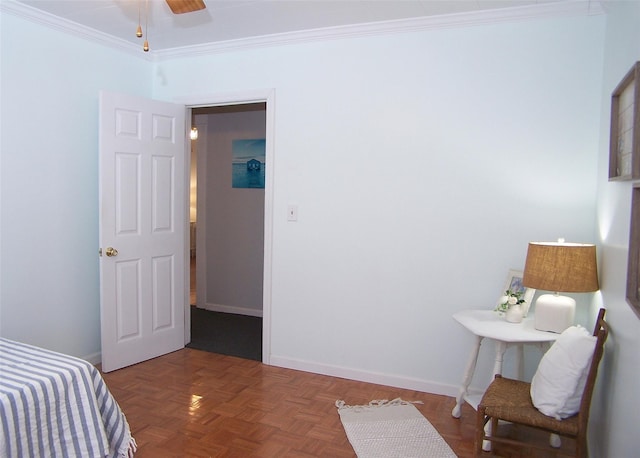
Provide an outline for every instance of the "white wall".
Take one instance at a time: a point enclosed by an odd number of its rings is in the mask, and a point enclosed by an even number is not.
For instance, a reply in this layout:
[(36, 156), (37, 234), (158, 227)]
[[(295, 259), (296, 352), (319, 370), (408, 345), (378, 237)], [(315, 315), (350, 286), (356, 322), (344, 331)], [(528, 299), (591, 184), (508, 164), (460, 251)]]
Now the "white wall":
[(640, 373), (640, 321), (625, 299), (632, 182), (608, 182), (610, 101), (612, 91), (635, 62), (640, 60), (640, 2), (612, 2), (607, 17), (601, 117), (598, 177), (598, 206), (597, 210), (601, 259), (600, 274), (602, 295), (600, 300), (607, 309), (607, 318), (612, 328), (602, 365), (602, 371), (594, 403), (591, 428), (594, 437), (601, 440), (591, 440), (592, 456), (617, 457), (638, 456), (637, 426), (640, 422), (640, 391), (637, 386)]
[[(529, 240), (595, 241), (595, 205), (604, 28), (603, 16), (541, 20), (291, 45), (159, 62), (153, 96), (162, 99), (185, 99), (200, 94), (234, 93), (266, 88), (275, 88), (275, 133), (272, 322), (272, 363), (453, 393), (463, 370), (472, 339), (450, 317), (458, 309), (494, 306), (509, 268), (522, 268)], [(287, 204), (299, 205), (299, 221), (293, 224), (286, 221)]]
[(100, 353), (98, 241), (98, 91), (104, 89), (150, 96), (151, 67), (147, 62), (25, 21), (5, 13), (1, 17), (2, 123), (1, 128), (1, 242), (0, 336), (21, 340), (78, 356), (91, 356)]

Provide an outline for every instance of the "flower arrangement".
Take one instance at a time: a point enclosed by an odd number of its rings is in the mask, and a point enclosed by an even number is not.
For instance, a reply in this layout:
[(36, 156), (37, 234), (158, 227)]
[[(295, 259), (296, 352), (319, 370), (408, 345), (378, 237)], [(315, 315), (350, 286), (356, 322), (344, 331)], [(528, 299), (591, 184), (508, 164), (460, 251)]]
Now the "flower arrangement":
[(522, 298), (524, 291), (517, 291), (507, 290), (503, 296), (501, 297), (495, 310), (501, 313), (508, 311), (510, 307), (517, 304), (521, 304), (527, 301)]

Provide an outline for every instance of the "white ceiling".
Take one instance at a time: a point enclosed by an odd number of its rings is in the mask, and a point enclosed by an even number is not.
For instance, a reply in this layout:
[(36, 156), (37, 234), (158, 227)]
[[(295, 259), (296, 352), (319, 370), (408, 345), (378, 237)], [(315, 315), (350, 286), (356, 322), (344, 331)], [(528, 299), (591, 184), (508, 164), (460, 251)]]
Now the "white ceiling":
[(526, 8), (542, 4), (575, 3), (575, 0), (205, 0), (207, 8), (200, 11), (178, 15), (174, 15), (163, 0), (16, 0), (20, 3), (126, 41), (142, 46), (141, 40), (135, 36), (140, 11), (142, 26), (145, 26), (145, 6), (148, 1), (148, 38), (151, 48), (156, 51), (195, 45), (340, 26), (483, 11), (510, 8)]

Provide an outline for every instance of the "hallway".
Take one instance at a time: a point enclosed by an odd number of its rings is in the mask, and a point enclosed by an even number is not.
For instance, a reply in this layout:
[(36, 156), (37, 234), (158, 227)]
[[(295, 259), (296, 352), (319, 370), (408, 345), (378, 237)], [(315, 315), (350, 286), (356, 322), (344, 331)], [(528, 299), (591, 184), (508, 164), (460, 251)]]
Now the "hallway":
[(191, 315), (191, 340), (187, 347), (206, 351), (258, 361), (262, 361), (262, 318), (257, 317), (210, 311), (196, 307), (196, 256), (190, 258), (190, 293)]
[(192, 256), (190, 259), (190, 305), (196, 305), (196, 257)]

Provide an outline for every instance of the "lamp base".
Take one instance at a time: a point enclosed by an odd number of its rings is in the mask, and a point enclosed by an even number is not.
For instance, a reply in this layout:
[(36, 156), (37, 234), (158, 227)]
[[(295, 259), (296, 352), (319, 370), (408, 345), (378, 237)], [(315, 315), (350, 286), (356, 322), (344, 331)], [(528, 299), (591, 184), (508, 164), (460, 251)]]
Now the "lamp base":
[(555, 294), (544, 294), (539, 297), (536, 302), (534, 315), (535, 319), (535, 327), (537, 330), (548, 331), (559, 333), (563, 332), (567, 328), (573, 325), (575, 314), (575, 300), (572, 298)]

